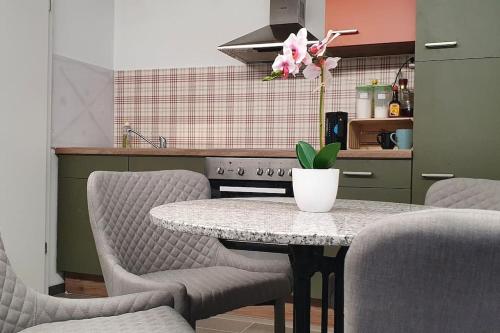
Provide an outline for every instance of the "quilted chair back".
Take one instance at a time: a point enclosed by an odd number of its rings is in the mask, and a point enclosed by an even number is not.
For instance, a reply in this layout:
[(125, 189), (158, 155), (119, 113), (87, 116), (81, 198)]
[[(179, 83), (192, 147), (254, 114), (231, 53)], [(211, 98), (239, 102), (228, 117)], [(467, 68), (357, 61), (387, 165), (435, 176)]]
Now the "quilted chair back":
[(17, 277), (10, 264), (5, 251), (3, 243), (0, 236), (0, 282), (2, 288), (0, 298), (0, 333), (11, 333), (18, 332), (33, 325), (35, 309), (35, 292), (29, 288)]
[(426, 195), (425, 204), (438, 207), (451, 208), (464, 208), (473, 209), (496, 210), (500, 210), (500, 181), (483, 179), (461, 178), (455, 178), (437, 182), (430, 187)]
[(220, 244), (215, 238), (170, 231), (155, 225), (150, 221), (149, 212), (153, 207), (174, 202), (210, 198), (210, 187), (207, 177), (195, 172), (182, 170), (169, 170), (153, 172), (111, 172), (99, 171), (91, 174), (88, 183), (88, 197), (91, 225), (104, 274), (106, 278), (105, 267), (109, 265), (104, 260), (114, 257), (118, 264), (131, 273), (138, 275), (164, 270), (192, 268), (210, 266), (215, 260), (216, 249)]

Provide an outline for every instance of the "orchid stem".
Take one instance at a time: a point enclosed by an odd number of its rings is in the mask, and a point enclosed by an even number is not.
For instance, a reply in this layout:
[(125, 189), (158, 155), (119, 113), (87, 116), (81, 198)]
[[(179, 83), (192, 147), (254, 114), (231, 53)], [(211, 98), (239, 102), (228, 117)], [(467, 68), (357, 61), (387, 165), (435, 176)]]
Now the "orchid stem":
[(319, 116), (319, 136), (320, 148), (321, 150), (324, 146), (325, 135), (324, 134), (324, 96), (325, 92), (324, 71), (324, 67), (322, 64), (321, 68), (320, 79), (320, 95)]

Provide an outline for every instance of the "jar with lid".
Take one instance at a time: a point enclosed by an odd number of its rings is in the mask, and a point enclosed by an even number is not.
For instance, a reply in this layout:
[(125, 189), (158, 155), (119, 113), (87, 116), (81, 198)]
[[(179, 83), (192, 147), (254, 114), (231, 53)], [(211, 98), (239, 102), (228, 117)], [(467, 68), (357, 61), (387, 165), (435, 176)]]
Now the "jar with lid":
[(392, 95), (392, 89), (391, 85), (375, 85), (374, 88), (374, 118), (388, 118), (389, 103), (390, 103)]
[(356, 87), (356, 118), (372, 118), (373, 94), (373, 85), (366, 85), (364, 86), (360, 86)]
[(413, 103), (410, 90), (408, 88), (408, 80), (405, 78), (400, 78), (399, 81), (400, 92), (399, 96), (401, 105), (401, 115), (405, 117), (412, 117), (413, 115)]

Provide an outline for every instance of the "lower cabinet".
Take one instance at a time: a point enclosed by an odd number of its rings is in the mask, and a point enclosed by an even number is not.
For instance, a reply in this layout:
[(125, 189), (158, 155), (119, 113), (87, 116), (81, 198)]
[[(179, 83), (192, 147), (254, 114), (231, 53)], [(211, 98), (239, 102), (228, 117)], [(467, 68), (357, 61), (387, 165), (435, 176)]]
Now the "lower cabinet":
[(178, 169), (189, 170), (201, 173), (204, 173), (205, 169), (203, 157), (150, 157), (147, 156), (143, 157), (129, 157), (129, 171), (139, 172), (140, 171), (174, 170)]
[(108, 156), (62, 155), (59, 159), (58, 204), (58, 233), (57, 256), (57, 271), (97, 275), (102, 274), (95, 244), (89, 220), (87, 201), (87, 184), (88, 176), (94, 171), (147, 171), (180, 169), (191, 170), (204, 173), (204, 158), (191, 157), (146, 157)]
[(340, 176), (339, 183), (338, 198), (345, 199), (384, 201), (404, 203), (411, 203), (411, 160), (339, 160), (335, 167), (340, 169)]
[(381, 201), (401, 203), (411, 203), (411, 188), (403, 189), (375, 188), (361, 188), (343, 187), (339, 187), (338, 194), (338, 198), (345, 199), (364, 200)]
[(59, 178), (58, 193), (58, 233), (57, 256), (57, 269), (60, 271), (99, 275), (101, 274), (101, 270), (93, 236), (90, 225), (87, 203), (87, 179), (67, 178)]
[[(128, 156), (99, 156), (63, 155), (59, 158), (58, 229), (58, 242), (57, 267), (59, 271), (66, 272), (102, 275), (94, 240), (89, 221), (87, 202), (87, 180), (90, 173), (97, 170), (120, 171), (148, 171), (182, 169), (204, 173), (204, 157)], [(400, 202), (411, 202), (411, 160), (339, 160), (335, 166), (341, 170), (338, 198)], [(313, 298), (321, 298), (321, 286), (317, 277), (313, 283)], [(327, 254), (332, 255), (336, 253), (336, 248), (327, 248)]]

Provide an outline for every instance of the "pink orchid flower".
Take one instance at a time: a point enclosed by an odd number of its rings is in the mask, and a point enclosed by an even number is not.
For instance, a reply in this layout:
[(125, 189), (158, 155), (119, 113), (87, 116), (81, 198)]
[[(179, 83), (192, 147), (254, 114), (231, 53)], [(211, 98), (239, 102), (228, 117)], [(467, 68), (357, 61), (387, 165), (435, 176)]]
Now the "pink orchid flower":
[(320, 76), (321, 72), (321, 67), (319, 66), (324, 66), (325, 72), (325, 80), (328, 82), (332, 81), (332, 77), (330, 71), (332, 69), (336, 68), (340, 59), (338, 56), (334, 58), (330, 57), (325, 60), (320, 60), (320, 64), (311, 63), (303, 70), (303, 74), (306, 79), (314, 79)]
[(311, 62), (311, 58), (307, 50), (307, 32), (306, 28), (301, 28), (297, 34), (290, 34), (288, 38), (284, 41), (283, 46), (284, 51), (286, 50), (290, 50), (295, 63), (300, 65), (303, 61), (307, 65)]
[(329, 30), (326, 36), (323, 40), (318, 43), (312, 45), (309, 49), (312, 55), (318, 57), (322, 56), (325, 52), (328, 45), (329, 44), (336, 38), (341, 35), (338, 33), (334, 33), (334, 31), (330, 30)]
[(281, 71), (284, 78), (285, 77), (286, 78), (291, 74), (295, 76), (299, 71), (299, 67), (296, 64), (292, 54), (292, 51), (288, 49), (284, 49), (284, 51), (283, 55), (278, 55), (275, 60), (272, 66), (273, 71)]

